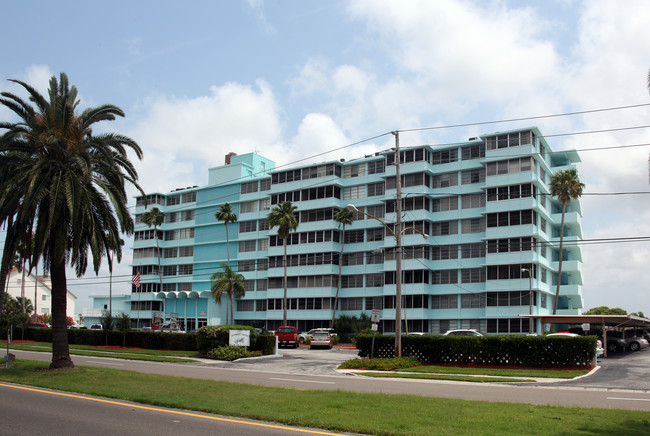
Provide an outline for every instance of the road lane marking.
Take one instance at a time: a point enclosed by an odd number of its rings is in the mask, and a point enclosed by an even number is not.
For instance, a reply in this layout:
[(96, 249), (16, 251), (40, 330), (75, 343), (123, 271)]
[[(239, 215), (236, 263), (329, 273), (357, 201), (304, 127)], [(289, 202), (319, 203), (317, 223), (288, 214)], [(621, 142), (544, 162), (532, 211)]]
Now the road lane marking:
[(650, 398), (634, 398), (616, 397), (608, 397), (605, 399), (612, 400), (619, 400), (638, 401), (646, 401), (650, 402)]
[(21, 386), (0, 383), (0, 387), (6, 387), (16, 389), (29, 391), (46, 394), (66, 397), (109, 404), (126, 407), (171, 414), (211, 420), (247, 425), (261, 427), (277, 429), (295, 432), (332, 436), (340, 436), (340, 433), (332, 433), (320, 431), (294, 428), (290, 427), (245, 421), (234, 419), (222, 418), (192, 413), (146, 406), (96, 398), (39, 389)]
[(91, 362), (95, 364), (102, 364), (118, 366), (122, 366), (126, 365), (122, 363), (109, 362), (105, 362), (93, 360), (91, 361), (85, 361), (88, 362), (86, 363)]
[(278, 378), (272, 377), (269, 379), (273, 380), (284, 381), (289, 381), (305, 383), (324, 384), (335, 384), (335, 382), (312, 381), (310, 380), (293, 379), (283, 378)]

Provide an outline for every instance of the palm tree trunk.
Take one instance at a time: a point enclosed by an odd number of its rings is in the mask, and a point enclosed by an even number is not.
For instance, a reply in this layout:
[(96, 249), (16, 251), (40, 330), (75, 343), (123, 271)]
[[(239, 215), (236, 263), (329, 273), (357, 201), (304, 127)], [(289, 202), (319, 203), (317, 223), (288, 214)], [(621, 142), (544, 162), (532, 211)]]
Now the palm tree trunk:
[(283, 240), (284, 252), (283, 256), (284, 274), (284, 286), (283, 307), (283, 325), (287, 325), (287, 290), (288, 286), (287, 277), (287, 239), (286, 236)]
[(560, 236), (559, 255), (558, 276), (557, 280), (555, 300), (554, 304), (553, 315), (556, 315), (558, 305), (560, 289), (562, 273), (563, 249), (564, 222), (565, 220), (566, 203), (563, 204), (561, 223)]
[(337, 285), (337, 289), (333, 308), (331, 324), (330, 328), (334, 328), (335, 319), (338, 302), (339, 294), (341, 283), (343, 256), (345, 241), (345, 224), (343, 224), (342, 227), (343, 240), (342, 242), (340, 255), (339, 262), (339, 268)]
[(228, 295), (230, 302), (230, 325), (234, 325), (234, 283), (232, 279), (230, 279), (229, 296)]
[[(73, 368), (74, 364), (70, 357), (66, 321), (67, 294), (66, 265), (64, 255), (60, 259), (52, 260), (51, 267), (52, 301), (52, 362), (50, 366), (51, 369), (68, 368)], [(51, 233), (50, 248), (50, 252), (54, 254), (55, 238)]]

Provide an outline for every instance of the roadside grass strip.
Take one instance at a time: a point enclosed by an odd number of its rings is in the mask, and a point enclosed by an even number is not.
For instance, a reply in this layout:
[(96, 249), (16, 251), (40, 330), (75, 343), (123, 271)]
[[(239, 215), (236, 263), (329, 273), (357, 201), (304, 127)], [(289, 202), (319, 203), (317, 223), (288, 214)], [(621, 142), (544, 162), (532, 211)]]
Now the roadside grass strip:
[(427, 365), (423, 366), (397, 369), (396, 371), (402, 372), (430, 374), (476, 375), (491, 376), (514, 377), (548, 378), (561, 379), (571, 379), (588, 374), (591, 370), (565, 369), (520, 369), (498, 368), (462, 367), (447, 366)]
[[(597, 409), (476, 401), (403, 395), (281, 388), (139, 373), (123, 370), (80, 366), (70, 370), (47, 371), (48, 363), (18, 359), (12, 369), (0, 369), (0, 381), (130, 401), (142, 404), (211, 413), (231, 417), (238, 417), (334, 431), (379, 435), (407, 435), (411, 436), (440, 435), (572, 435), (614, 434), (618, 436), (650, 434), (650, 420), (647, 412), (612, 409)], [(9, 385), (0, 384), (0, 390), (12, 389)]]
[(379, 371), (375, 372), (354, 372), (355, 374), (369, 377), (390, 378), (426, 379), (435, 380), (442, 380), (459, 381), (479, 383), (483, 383), (526, 382), (534, 382), (537, 380), (531, 379), (525, 379), (509, 377), (470, 375), (438, 374), (428, 374), (405, 372), (386, 372)]
[[(163, 362), (175, 362), (179, 363), (188, 362), (195, 362), (195, 359), (173, 356), (186, 356), (197, 355), (197, 351), (157, 350), (106, 348), (83, 345), (69, 345), (69, 354), (90, 357), (105, 357), (122, 359)], [(52, 348), (50, 343), (38, 342), (40, 343), (30, 343), (10, 344), (10, 349), (24, 351), (51, 352)]]

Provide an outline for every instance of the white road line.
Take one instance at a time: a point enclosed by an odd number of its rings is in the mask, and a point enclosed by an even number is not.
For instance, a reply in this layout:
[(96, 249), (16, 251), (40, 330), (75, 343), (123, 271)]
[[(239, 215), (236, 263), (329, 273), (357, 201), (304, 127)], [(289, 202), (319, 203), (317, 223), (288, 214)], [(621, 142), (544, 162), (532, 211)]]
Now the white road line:
[(326, 382), (320, 381), (302, 380), (296, 379), (280, 378), (276, 378), (272, 377), (269, 379), (273, 380), (284, 381), (289, 381), (305, 383), (327, 384), (335, 384), (335, 382)]
[(605, 399), (612, 400), (620, 400), (639, 401), (645, 401), (650, 402), (650, 398), (644, 399), (646, 398), (633, 398), (615, 397), (608, 397)]

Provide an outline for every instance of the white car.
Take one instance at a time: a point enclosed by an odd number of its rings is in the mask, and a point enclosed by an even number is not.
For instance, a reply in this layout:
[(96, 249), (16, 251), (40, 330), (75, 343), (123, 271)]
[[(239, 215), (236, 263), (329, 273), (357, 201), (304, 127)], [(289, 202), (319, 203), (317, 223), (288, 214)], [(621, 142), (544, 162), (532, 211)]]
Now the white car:
[(445, 335), (443, 336), (477, 336), (479, 337), (484, 335), (473, 329), (455, 329), (453, 330), (449, 330), (443, 334)]

